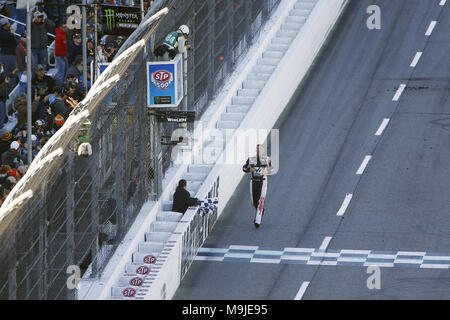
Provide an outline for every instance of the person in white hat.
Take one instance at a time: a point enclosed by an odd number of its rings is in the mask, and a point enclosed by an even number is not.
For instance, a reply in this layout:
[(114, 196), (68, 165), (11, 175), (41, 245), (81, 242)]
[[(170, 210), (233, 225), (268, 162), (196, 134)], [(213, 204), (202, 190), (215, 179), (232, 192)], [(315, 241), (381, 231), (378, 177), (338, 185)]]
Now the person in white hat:
[(1, 158), (2, 160), (2, 164), (7, 165), (8, 165), (12, 168), (16, 168), (19, 166), (27, 163), (27, 157), (22, 155), (21, 154), (19, 150), (20, 149), (20, 145), (18, 141), (13, 141), (12, 143), (11, 141), (10, 149), (8, 150), (3, 153)]
[(170, 32), (165, 38), (163, 42), (160, 46), (155, 49), (154, 54), (159, 59), (163, 61), (168, 61), (175, 58), (176, 54), (183, 54), (190, 50), (191, 48), (190, 44), (185, 43), (190, 32), (189, 27), (185, 25), (181, 25), (177, 31)]

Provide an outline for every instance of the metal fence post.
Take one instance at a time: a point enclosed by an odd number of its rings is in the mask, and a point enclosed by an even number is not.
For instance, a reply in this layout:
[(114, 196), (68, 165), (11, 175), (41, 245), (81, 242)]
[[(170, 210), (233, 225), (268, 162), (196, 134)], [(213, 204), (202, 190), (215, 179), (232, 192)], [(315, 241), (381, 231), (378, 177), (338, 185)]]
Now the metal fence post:
[(156, 132), (155, 136), (156, 140), (155, 148), (156, 150), (155, 155), (156, 163), (154, 167), (156, 180), (156, 193), (157, 199), (159, 199), (162, 193), (162, 179), (163, 175), (162, 170), (162, 157), (161, 136), (161, 124), (160, 122), (156, 120)]
[(226, 53), (227, 57), (226, 66), (226, 70), (229, 74), (231, 72), (234, 64), (233, 49), (233, 39), (234, 13), (233, 15), (234, 8), (234, 4), (233, 2), (229, 2), (226, 7), (227, 7), (226, 14), (229, 17), (228, 22), (226, 34), (227, 34), (226, 47)]
[(208, 57), (209, 62), (208, 67), (208, 102), (213, 98), (215, 90), (215, 77), (216, 79), (215, 70), (215, 63), (214, 59), (215, 57), (214, 53), (215, 27), (214, 28), (215, 22), (215, 5), (214, 1), (210, 0), (208, 2), (208, 26), (209, 24), (208, 38), (209, 48), (208, 52), (209, 58)]
[(125, 115), (122, 109), (118, 106), (116, 117), (117, 121), (117, 140), (114, 146), (117, 150), (115, 156), (115, 198), (117, 202), (118, 219), (118, 228), (119, 234), (123, 234), (126, 230), (123, 229), (126, 220), (124, 214), (125, 214), (124, 205), (124, 188), (123, 183), (124, 171), (124, 149), (126, 144), (124, 143), (125, 135)]
[(98, 152), (94, 152), (99, 149), (97, 146), (93, 147), (93, 155), (95, 160), (91, 162), (90, 173), (92, 179), (91, 192), (91, 228), (94, 238), (94, 242), (91, 249), (92, 263), (92, 272), (91, 277), (97, 277), (99, 269), (99, 207), (98, 203), (99, 187), (99, 176), (98, 163), (97, 158)]
[(249, 47), (252, 41), (251, 28), (251, 11), (252, 1), (245, 1), (244, 9), (245, 11), (245, 27), (246, 41), (246, 45)]
[(48, 284), (47, 279), (48, 275), (47, 252), (47, 231), (48, 201), (46, 201), (48, 198), (48, 183), (45, 184), (44, 191), (44, 200), (42, 209), (39, 213), (39, 243), (38, 245), (39, 249), (40, 261), (39, 266), (41, 281), (40, 287), (41, 299), (46, 301), (48, 293)]
[(269, 11), (269, 1), (271, 0), (263, 0), (263, 6), (262, 4), (263, 8), (263, 13), (262, 18), (263, 16), (263, 21), (267, 21), (269, 17), (270, 12)]
[[(75, 190), (74, 159), (74, 155), (72, 151), (68, 151), (66, 172), (67, 178), (67, 185), (66, 212), (66, 233), (67, 237), (66, 252), (66, 262), (68, 266), (72, 264), (74, 260), (75, 242), (74, 230), (75, 228), (74, 216), (75, 210)], [(71, 299), (73, 298), (69, 289), (67, 289), (67, 298)]]
[[(15, 244), (15, 236), (13, 233), (10, 237), (11, 240), (9, 241), (8, 250), (8, 299), (11, 300), (16, 300), (17, 298), (17, 285), (16, 272), (17, 264)], [(15, 232), (14, 229), (11, 233)]]

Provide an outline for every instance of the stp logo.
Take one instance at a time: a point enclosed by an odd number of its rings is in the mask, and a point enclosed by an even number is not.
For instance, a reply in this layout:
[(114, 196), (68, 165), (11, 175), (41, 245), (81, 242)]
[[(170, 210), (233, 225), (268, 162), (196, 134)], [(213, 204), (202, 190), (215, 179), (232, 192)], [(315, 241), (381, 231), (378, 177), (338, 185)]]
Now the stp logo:
[(143, 280), (142, 279), (138, 277), (135, 277), (131, 279), (129, 283), (132, 286), (141, 286), (143, 282)]
[(147, 255), (149, 256), (145, 256), (143, 260), (144, 263), (149, 264), (154, 264), (156, 261), (156, 257), (152, 255)]
[(159, 88), (162, 89), (168, 88), (168, 87), (173, 81), (173, 74), (165, 70), (160, 70), (151, 74), (151, 80), (154, 85)]
[(128, 297), (133, 297), (135, 295), (136, 291), (132, 288), (128, 288), (124, 289), (122, 293), (123, 293), (123, 296)]
[(137, 268), (136, 271), (137, 274), (145, 275), (149, 273), (149, 268), (145, 266), (141, 266)]

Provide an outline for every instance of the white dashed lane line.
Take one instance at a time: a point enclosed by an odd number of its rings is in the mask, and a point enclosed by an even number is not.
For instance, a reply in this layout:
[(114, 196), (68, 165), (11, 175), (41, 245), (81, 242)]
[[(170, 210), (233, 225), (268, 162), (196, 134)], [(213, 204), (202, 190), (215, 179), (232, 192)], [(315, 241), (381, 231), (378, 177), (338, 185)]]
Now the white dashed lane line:
[(375, 134), (376, 136), (380, 136), (382, 135), (390, 120), (391, 119), (385, 118), (383, 121)]
[(446, 0), (441, 0), (439, 4), (440, 6), (444, 6), (446, 4)]
[(343, 216), (348, 207), (348, 206), (350, 203), (352, 198), (352, 194), (347, 194), (338, 212), (337, 211), (337, 216)]
[(393, 101), (398, 101), (400, 98), (403, 92), (406, 87), (406, 84), (401, 84), (393, 98)]
[(372, 157), (373, 156), (367, 155), (364, 159), (361, 165), (356, 173), (358, 175), (362, 175), (364, 172), (368, 164)]
[(310, 282), (306, 281), (304, 281), (301, 286), (299, 290), (294, 299), (295, 300), (301, 300), (303, 296), (306, 291), (307, 287), (308, 287)]
[(413, 60), (410, 65), (410, 67), (416, 67), (423, 53), (421, 52), (417, 52)]
[(325, 237), (320, 247), (319, 246), (319, 250), (321, 250), (325, 251), (327, 248), (332, 238), (333, 237)]
[(437, 21), (431, 21), (431, 22), (425, 34), (425, 36), (431, 36), (432, 33), (437, 23)]

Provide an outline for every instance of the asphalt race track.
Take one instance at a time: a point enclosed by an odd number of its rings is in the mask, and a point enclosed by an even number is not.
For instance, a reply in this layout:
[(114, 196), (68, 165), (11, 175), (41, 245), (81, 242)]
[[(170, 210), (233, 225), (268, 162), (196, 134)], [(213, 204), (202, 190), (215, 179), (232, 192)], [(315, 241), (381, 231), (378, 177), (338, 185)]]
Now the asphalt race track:
[[(450, 3), (439, 0), (353, 0), (347, 8), (307, 79), (298, 89), (289, 109), (279, 122), (280, 136), (280, 170), (268, 182), (267, 212), (259, 229), (253, 227), (254, 211), (250, 204), (247, 176), (240, 184), (175, 295), (174, 299), (399, 299), (450, 299), (450, 199), (449, 195), (450, 185)], [(367, 7), (374, 4), (380, 6), (382, 15), (381, 30), (369, 30), (366, 25)], [(368, 289), (368, 265), (379, 265), (380, 288)]]

